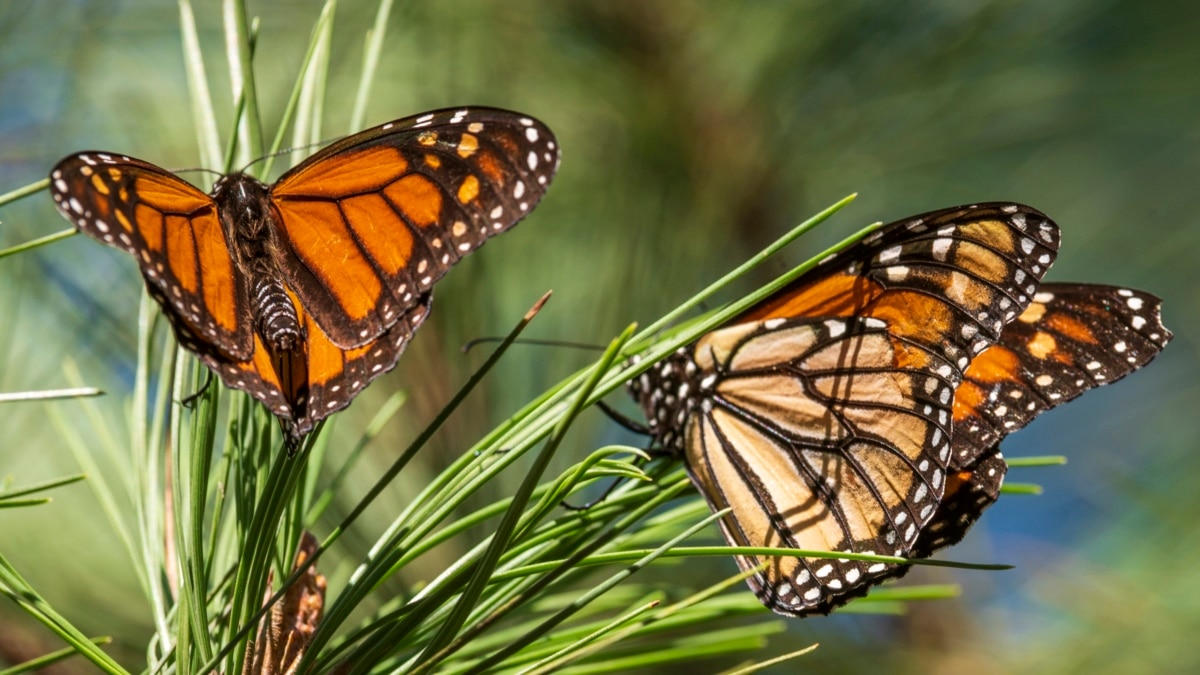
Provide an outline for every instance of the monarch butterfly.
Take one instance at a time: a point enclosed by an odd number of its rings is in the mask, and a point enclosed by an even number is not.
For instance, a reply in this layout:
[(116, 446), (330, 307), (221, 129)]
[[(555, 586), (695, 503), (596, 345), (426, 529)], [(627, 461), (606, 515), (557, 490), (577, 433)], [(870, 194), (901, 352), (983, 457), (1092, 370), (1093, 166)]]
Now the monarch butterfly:
[[(683, 458), (694, 483), (714, 510), (732, 509), (718, 523), (729, 544), (918, 557), (957, 541), (996, 497), (1006, 468), (999, 452), (999, 440), (1040, 413), (1090, 388), (1121, 377), (1151, 360), (1171, 336), (1158, 322), (1158, 299), (1131, 291), (1095, 286), (1039, 285), (1060, 244), (1057, 226), (1042, 213), (1020, 204), (992, 203), (946, 209), (892, 223), (828, 259), (758, 305), (647, 370), (629, 388), (647, 417), (650, 432), (667, 453)], [(747, 580), (764, 605), (785, 616), (827, 613), (887, 578), (902, 575), (908, 567), (838, 558), (739, 556), (735, 559), (744, 571), (764, 566)]]
[(439, 110), (390, 122), (335, 142), (283, 174), (272, 186), (239, 172), (221, 177), (209, 195), (153, 164), (111, 152), (81, 152), (61, 160), (51, 172), (51, 191), (58, 210), (81, 232), (135, 256), (148, 289), (172, 324), (178, 341), (221, 377), (227, 386), (247, 392), (275, 413), (292, 443), (310, 431), (316, 422), (343, 408), (373, 379), (394, 367), (407, 342), (429, 313), (432, 285), (461, 258), (523, 218), (540, 200), (558, 168), (559, 150), (551, 130), (534, 118), (505, 110), (475, 107)]

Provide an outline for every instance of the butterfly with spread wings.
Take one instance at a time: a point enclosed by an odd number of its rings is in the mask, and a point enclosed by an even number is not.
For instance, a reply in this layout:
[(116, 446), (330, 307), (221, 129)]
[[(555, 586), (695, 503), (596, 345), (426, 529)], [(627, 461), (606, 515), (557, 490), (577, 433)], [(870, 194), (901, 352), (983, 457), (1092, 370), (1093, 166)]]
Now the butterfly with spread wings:
[[(732, 509), (719, 523), (731, 545), (919, 557), (957, 541), (998, 493), (1005, 469), (998, 441), (1042, 411), (1097, 385), (1120, 377), (1152, 359), (1171, 335), (1158, 323), (1158, 301), (1150, 296), (1104, 287), (1038, 287), (1058, 251), (1058, 227), (1042, 213), (1022, 205), (996, 203), (946, 209), (892, 223), (827, 260), (753, 308), (651, 368), (629, 385), (657, 441), (671, 454), (683, 458), (692, 479), (714, 510)], [(745, 571), (764, 566), (747, 580), (765, 606), (789, 616), (825, 613), (863, 594), (873, 585), (904, 573), (908, 567), (846, 558), (735, 556)], [(1121, 359), (1102, 356), (1125, 347)]]
[(178, 341), (221, 377), (226, 385), (247, 392), (267, 406), (280, 420), (292, 443), (313, 429), (315, 423), (346, 406), (372, 380), (393, 367), (410, 338), (429, 313), (432, 285), (464, 256), (524, 218), (543, 196), (559, 164), (559, 147), (547, 126), (526, 115), (497, 109), (472, 107), (439, 110), (387, 123), (333, 143), (267, 185), (241, 172), (221, 177), (209, 195), (156, 165), (115, 153), (81, 152), (61, 160), (51, 172), (51, 191), (58, 210), (84, 234), (134, 255), (151, 294), (173, 325)]

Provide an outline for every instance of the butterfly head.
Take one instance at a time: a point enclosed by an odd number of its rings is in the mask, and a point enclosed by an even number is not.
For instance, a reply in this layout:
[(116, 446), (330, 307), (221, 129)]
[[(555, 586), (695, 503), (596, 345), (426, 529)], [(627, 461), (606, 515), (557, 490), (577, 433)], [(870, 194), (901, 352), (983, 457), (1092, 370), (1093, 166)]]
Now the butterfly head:
[(271, 213), (270, 190), (268, 185), (244, 173), (234, 173), (222, 177), (214, 185), (212, 192), (213, 201), (217, 204), (220, 221), (227, 231), (236, 231), (240, 238), (251, 240), (263, 240), (270, 234)]

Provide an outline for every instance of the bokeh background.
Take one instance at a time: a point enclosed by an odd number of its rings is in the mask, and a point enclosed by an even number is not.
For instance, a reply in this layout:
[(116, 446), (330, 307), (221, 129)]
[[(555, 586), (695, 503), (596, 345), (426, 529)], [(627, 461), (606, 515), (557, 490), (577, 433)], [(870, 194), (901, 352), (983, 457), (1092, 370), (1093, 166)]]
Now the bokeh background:
[[(630, 322), (652, 320), (806, 217), (852, 191), (858, 202), (757, 272), (759, 283), (867, 223), (966, 202), (1004, 199), (1030, 203), (1059, 221), (1065, 243), (1050, 279), (1124, 284), (1160, 294), (1175, 341), (1150, 368), (1045, 416), (1004, 443), (1006, 456), (1066, 454), (1068, 467), (1014, 470), (1009, 479), (1043, 484), (1041, 497), (1005, 496), (951, 555), (956, 559), (1012, 563), (1017, 569), (1001, 573), (916, 570), (909, 579), (961, 583), (960, 600), (913, 605), (905, 617), (845, 616), (789, 622), (767, 655), (818, 641), (822, 647), (796, 664), (818, 672), (1182, 672), (1200, 667), (1200, 489), (1200, 373), (1194, 336), (1200, 334), (1200, 194), (1200, 15), (1184, 3), (1118, 1), (816, 2), (695, 3), (678, 0), (399, 3), (392, 14), (367, 124), (446, 105), (488, 104), (528, 111), (554, 128), (564, 152), (561, 171), (545, 201), (527, 221), (460, 265), (439, 286), (434, 313), (394, 372), (381, 379), (340, 417), (336, 431), (351, 437), (398, 388), (409, 393), (401, 416), (371, 448), (347, 493), (368, 483), (452, 394), (482, 357), (457, 351), (470, 338), (504, 333), (543, 291), (556, 294), (531, 331), (539, 337), (603, 343)], [(174, 2), (11, 0), (0, 4), (0, 193), (39, 180), (62, 155), (85, 149), (111, 149), (180, 169), (198, 164)], [(123, 438), (134, 362), (139, 276), (124, 256), (79, 237), (0, 262), (0, 392), (68, 386), (70, 368), (109, 393), (98, 405), (116, 438)], [(0, 548), (52, 602), (88, 632), (116, 635), (115, 654), (136, 665), (151, 626), (124, 553), (85, 485), (75, 485), (46, 507), (0, 513)], [(514, 349), (422, 459), (351, 533), (359, 545), (372, 539), (417, 485), (534, 395), (591, 359), (591, 354), (533, 347)], [(256, 67), (265, 128), (272, 136), (321, 3), (248, 1), (250, 13), (261, 18)], [(44, 403), (0, 407), (0, 476), (28, 484), (78, 470)], [(343, 2), (337, 16), (325, 129), (329, 137), (345, 134), (375, 2)], [(65, 228), (44, 193), (0, 209), (0, 249)], [(59, 643), (10, 607), (0, 607), (0, 663), (48, 651)], [(218, 8), (197, 9), (210, 78), (227, 133), (231, 110)], [(588, 414), (563, 450), (582, 456), (605, 442), (643, 443), (597, 413)], [(732, 561), (712, 560), (669, 573), (699, 584), (733, 572)], [(51, 403), (68, 420), (85, 415), (79, 402)], [(127, 480), (118, 461), (98, 456), (113, 481)]]

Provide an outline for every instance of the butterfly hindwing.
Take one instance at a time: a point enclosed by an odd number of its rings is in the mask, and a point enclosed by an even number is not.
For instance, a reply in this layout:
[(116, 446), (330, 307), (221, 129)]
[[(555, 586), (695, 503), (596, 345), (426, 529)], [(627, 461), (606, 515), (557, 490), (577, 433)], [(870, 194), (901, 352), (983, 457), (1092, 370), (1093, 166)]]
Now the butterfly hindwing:
[[(939, 549), (959, 543), (986, 509), (998, 499), (1007, 468), (998, 443), (975, 456), (969, 464), (952, 463), (952, 468), (948, 473), (944, 494), (935, 513), (914, 544), (911, 554), (913, 558), (928, 558)], [(895, 576), (901, 576), (908, 571), (908, 566), (897, 566)]]
[[(352, 399), (374, 379), (395, 367), (400, 355), (415, 332), (428, 316), (431, 294), (425, 292), (418, 300), (418, 304), (411, 308), (382, 335), (373, 341), (353, 350), (343, 350), (332, 344), (310, 317), (303, 317), (307, 337), (303, 354), (275, 358), (256, 334), (251, 357), (243, 361), (230, 360), (214, 352), (198, 352), (198, 357), (230, 387), (247, 392), (282, 420), (290, 438), (295, 439), (310, 432), (318, 421), (348, 406)], [(188, 330), (169, 306), (164, 306), (165, 313), (180, 336), (185, 336)]]
[[(347, 349), (358, 347), (380, 335), (458, 260), (527, 215), (544, 194), (558, 164), (559, 152), (553, 135), (545, 125), (525, 115), (487, 108), (443, 109), (382, 125), (331, 145), (283, 175), (270, 191), (281, 223), (281, 271), (303, 304), (335, 345)], [(335, 269), (324, 263), (332, 258), (340, 262)]]
[(190, 337), (183, 343), (195, 352), (213, 352), (222, 358), (238, 360), (249, 358), (254, 343), (244, 278), (230, 253), (229, 243), (218, 219), (212, 198), (170, 173), (140, 160), (102, 152), (81, 152), (61, 160), (51, 172), (51, 192), (59, 211), (83, 233), (135, 256), (150, 291), (163, 307), (169, 307), (180, 325), (186, 327)]
[[(733, 509), (720, 524), (730, 544), (904, 556), (935, 509), (946, 475), (942, 468), (949, 451), (949, 429), (936, 421), (949, 413), (949, 384), (938, 374), (939, 356), (921, 369), (899, 364), (886, 324), (877, 318), (853, 318), (776, 320), (738, 325), (708, 334), (695, 347), (695, 361), (703, 371), (723, 374), (710, 382), (702, 405), (690, 413), (685, 432), (685, 459), (692, 477), (714, 510)], [(866, 581), (888, 571), (888, 565), (846, 559), (737, 556), (743, 570), (766, 564), (766, 568), (748, 579), (759, 598), (776, 612), (798, 615), (837, 606), (866, 591)], [(674, 366), (686, 368), (688, 360), (676, 359)]]

